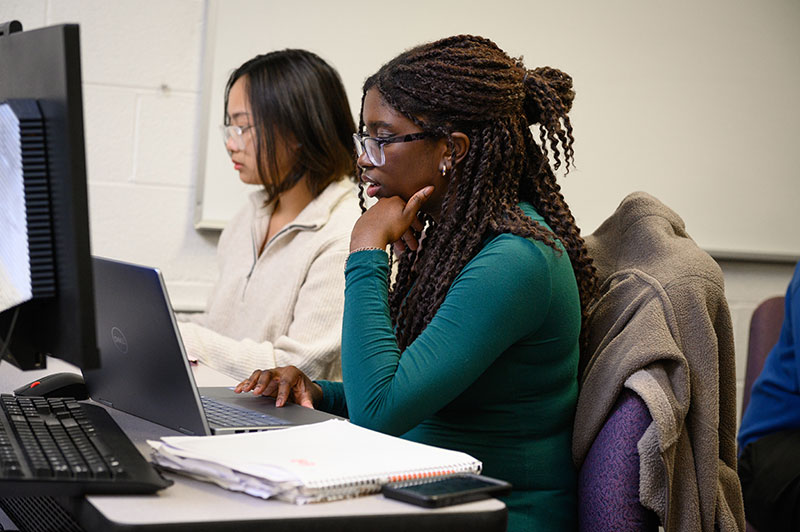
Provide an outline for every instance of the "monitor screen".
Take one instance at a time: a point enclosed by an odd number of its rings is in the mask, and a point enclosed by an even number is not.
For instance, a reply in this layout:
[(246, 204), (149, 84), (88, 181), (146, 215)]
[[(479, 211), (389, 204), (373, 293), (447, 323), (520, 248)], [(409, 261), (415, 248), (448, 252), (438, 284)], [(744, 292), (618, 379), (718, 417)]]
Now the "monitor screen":
[[(83, 369), (99, 367), (99, 357), (96, 339), (88, 212), (87, 187), (84, 141), (79, 28), (77, 24), (64, 24), (26, 31), (0, 32), (0, 102), (11, 100), (34, 101), (41, 114), (46, 149), (47, 217), (52, 237), (52, 256), (54, 267), (54, 289), (7, 309), (0, 309), (0, 355), (23, 369), (41, 369), (45, 364), (45, 355), (58, 357)], [(7, 204), (18, 201), (17, 196), (2, 195), (0, 199), (0, 209), (8, 213), (20, 206)], [(0, 231), (0, 247), (8, 237), (8, 231)], [(19, 25), (6, 24), (0, 27), (20, 29)]]

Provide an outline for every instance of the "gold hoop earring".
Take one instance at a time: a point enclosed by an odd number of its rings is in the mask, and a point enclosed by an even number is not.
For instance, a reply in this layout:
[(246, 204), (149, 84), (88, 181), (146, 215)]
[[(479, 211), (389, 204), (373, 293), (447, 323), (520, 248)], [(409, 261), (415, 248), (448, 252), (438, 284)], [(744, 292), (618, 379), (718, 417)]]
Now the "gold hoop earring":
[(447, 170), (446, 164), (444, 165), (443, 165), (441, 170), (442, 178), (446, 178)]

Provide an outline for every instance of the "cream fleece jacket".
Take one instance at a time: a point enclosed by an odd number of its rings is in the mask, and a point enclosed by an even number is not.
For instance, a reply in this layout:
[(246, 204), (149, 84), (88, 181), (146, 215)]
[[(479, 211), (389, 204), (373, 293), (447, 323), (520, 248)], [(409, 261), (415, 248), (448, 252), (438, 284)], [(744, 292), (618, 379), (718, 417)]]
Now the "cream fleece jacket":
[(348, 255), (351, 230), (360, 213), (355, 184), (346, 179), (331, 184), (294, 219), (269, 241), (259, 257), (258, 248), (265, 237), (275, 202), (266, 204), (263, 190), (252, 193), (249, 200), (221, 234), (218, 247), (219, 278), (202, 314), (181, 314), (179, 326), (188, 355), (236, 379), (245, 379), (255, 370), (288, 365), (295, 365), (313, 379), (341, 380), (340, 346), (344, 295), (344, 265)]

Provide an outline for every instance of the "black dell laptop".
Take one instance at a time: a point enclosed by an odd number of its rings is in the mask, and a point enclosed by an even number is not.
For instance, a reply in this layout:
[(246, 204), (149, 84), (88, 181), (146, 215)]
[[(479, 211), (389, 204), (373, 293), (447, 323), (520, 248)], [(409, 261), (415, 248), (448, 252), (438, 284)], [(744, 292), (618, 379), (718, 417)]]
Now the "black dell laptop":
[(114, 260), (93, 257), (98, 343), (102, 368), (82, 372), (92, 400), (190, 435), (225, 434), (273, 429), (328, 420), (335, 416), (294, 404), (278, 408), (273, 398), (234, 393), (232, 387), (197, 387), (184, 347), (161, 273), (158, 269)]

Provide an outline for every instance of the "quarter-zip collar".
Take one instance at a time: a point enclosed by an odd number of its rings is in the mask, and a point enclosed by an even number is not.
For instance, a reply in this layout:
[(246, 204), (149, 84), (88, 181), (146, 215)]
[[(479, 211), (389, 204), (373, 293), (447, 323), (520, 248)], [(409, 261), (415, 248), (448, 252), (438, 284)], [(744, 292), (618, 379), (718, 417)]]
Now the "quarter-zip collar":
[[(345, 178), (330, 184), (299, 213), (295, 219), (284, 227), (267, 242), (262, 253), (266, 253), (271, 244), (290, 232), (300, 230), (316, 231), (328, 222), (336, 204), (342, 201), (349, 195), (354, 193), (354, 185), (349, 179)], [(255, 212), (251, 228), (252, 262), (247, 278), (251, 276), (259, 258), (259, 247), (264, 238), (268, 225), (268, 220), (275, 208), (275, 199), (266, 204), (266, 193), (261, 189), (250, 194), (248, 199), (251, 203)]]

